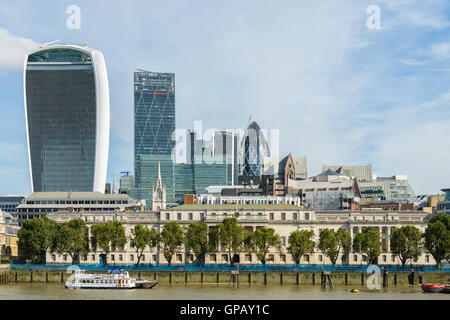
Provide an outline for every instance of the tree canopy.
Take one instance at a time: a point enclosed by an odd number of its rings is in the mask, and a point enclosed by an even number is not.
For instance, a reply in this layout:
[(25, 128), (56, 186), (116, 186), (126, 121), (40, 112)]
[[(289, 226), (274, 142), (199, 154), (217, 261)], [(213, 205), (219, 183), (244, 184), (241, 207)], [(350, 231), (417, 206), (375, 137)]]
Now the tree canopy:
[(182, 244), (183, 244), (184, 240), (184, 234), (182, 229), (178, 223), (174, 222), (170, 222), (165, 224), (161, 232), (161, 236), (160, 240), (163, 247), (163, 253), (170, 266), (173, 256)]
[(359, 252), (364, 254), (367, 260), (368, 264), (373, 262), (377, 259), (381, 252), (381, 244), (379, 230), (372, 227), (366, 227), (361, 233), (357, 233), (353, 241), (353, 249), (355, 252)]
[(340, 254), (347, 254), (350, 249), (351, 245), (351, 238), (349, 233), (340, 227), (335, 233), (334, 230), (325, 229), (320, 232), (319, 239), (319, 249), (331, 260), (332, 264), (335, 264)]
[(91, 244), (94, 251), (100, 248), (100, 251), (105, 253), (105, 258), (104, 262), (107, 263), (107, 257), (110, 252), (119, 249), (123, 249), (126, 242), (125, 230), (121, 222), (117, 221), (112, 221), (108, 222), (95, 224), (91, 227)]
[(294, 260), (296, 264), (300, 264), (301, 259), (304, 254), (313, 252), (315, 246), (315, 242), (311, 239), (314, 237), (314, 231), (310, 230), (311, 231), (305, 230), (298, 230), (291, 232), (291, 233), (288, 239), (289, 246), (287, 252), (291, 253)]
[(450, 246), (450, 216), (444, 213), (440, 213), (435, 215), (430, 219), (423, 235), (425, 241), (424, 245), (427, 252), (431, 254), (435, 260), (437, 265), (439, 266), (443, 260), (449, 258)]
[(398, 256), (403, 266), (410, 260), (416, 262), (421, 254), (421, 243), (422, 235), (419, 229), (413, 226), (403, 226), (399, 228), (392, 231), (390, 238), (390, 249), (392, 253)]
[(222, 249), (228, 252), (230, 262), (233, 264), (233, 260), (232, 259), (233, 255), (239, 253), (243, 246), (244, 239), (245, 235), (245, 231), (244, 227), (238, 225), (238, 222), (236, 218), (225, 218), (222, 223), (218, 224), (219, 236), (219, 241)]
[(44, 262), (47, 251), (52, 251), (54, 243), (54, 239), (57, 228), (57, 223), (46, 217), (41, 218), (35, 218), (24, 222), (21, 229), (18, 232), (19, 241), (18, 244), (19, 248), (23, 251), (25, 256), (33, 263), (40, 263)]
[(133, 234), (130, 238), (130, 246), (135, 249), (137, 257), (137, 265), (139, 266), (141, 258), (142, 258), (143, 252), (147, 246), (151, 247), (155, 246), (155, 241), (157, 244), (159, 235), (156, 230), (152, 228), (151, 230), (146, 226), (139, 224), (135, 226)]
[(55, 233), (54, 240), (52, 246), (52, 251), (62, 254), (67, 253), (72, 259), (72, 263), (80, 263), (80, 256), (86, 256), (89, 251), (89, 242), (87, 232), (87, 228), (85, 222), (81, 219), (74, 219), (64, 223), (58, 224)]
[(264, 227), (263, 228), (257, 229), (253, 232), (249, 233), (246, 237), (245, 242), (247, 248), (254, 252), (263, 265), (266, 263), (266, 256), (270, 249), (275, 247), (281, 249), (281, 240), (279, 235), (274, 232), (276, 231), (272, 228), (268, 228)]

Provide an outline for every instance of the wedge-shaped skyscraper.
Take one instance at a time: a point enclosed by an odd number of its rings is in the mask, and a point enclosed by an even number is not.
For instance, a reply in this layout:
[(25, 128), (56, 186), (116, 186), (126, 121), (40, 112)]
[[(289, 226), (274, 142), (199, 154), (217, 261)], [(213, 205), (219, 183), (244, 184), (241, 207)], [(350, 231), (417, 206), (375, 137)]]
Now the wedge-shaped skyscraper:
[(42, 46), (26, 55), (24, 71), (24, 93), (29, 159), (32, 192), (71, 191), (93, 191), (104, 192), (106, 179), (109, 143), (110, 119), (109, 87), (106, 66), (102, 53), (84, 46), (72, 45)]

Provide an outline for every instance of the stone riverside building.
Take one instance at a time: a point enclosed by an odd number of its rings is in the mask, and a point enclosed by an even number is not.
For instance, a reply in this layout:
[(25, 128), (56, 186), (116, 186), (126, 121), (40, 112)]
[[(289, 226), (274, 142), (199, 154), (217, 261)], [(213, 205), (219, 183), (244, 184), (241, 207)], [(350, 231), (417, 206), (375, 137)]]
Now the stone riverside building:
[[(322, 212), (305, 209), (292, 205), (278, 205), (274, 204), (256, 205), (246, 205), (224, 204), (220, 205), (184, 205), (159, 211), (91, 212), (65, 212), (49, 213), (48, 217), (58, 222), (64, 222), (81, 217), (90, 229), (93, 224), (116, 220), (122, 222), (125, 228), (127, 239), (131, 236), (136, 225), (141, 224), (153, 228), (160, 232), (166, 223), (174, 221), (185, 227), (194, 222), (205, 221), (209, 227), (213, 227), (228, 217), (236, 217), (240, 225), (244, 226), (248, 231), (263, 227), (271, 227), (280, 235), (282, 242), (282, 250), (274, 249), (267, 255), (268, 263), (279, 264), (294, 264), (292, 257), (287, 251), (289, 234), (295, 230), (313, 230), (315, 234), (316, 247), (315, 251), (302, 257), (301, 264), (329, 264), (330, 260), (317, 249), (317, 245), (320, 231), (327, 228), (337, 230), (342, 227), (350, 233), (352, 238), (366, 227), (373, 227), (378, 228), (382, 242), (382, 252), (378, 259), (378, 264), (400, 264), (399, 258), (389, 252), (389, 238), (393, 229), (406, 225), (412, 225), (418, 228), (423, 232), (431, 214), (415, 211), (330, 211)], [(136, 252), (127, 244), (123, 251), (111, 252), (107, 258), (108, 263), (123, 264), (133, 264), (137, 262)], [(143, 264), (167, 263), (162, 253), (157, 249), (151, 250), (147, 247), (141, 260)], [(347, 256), (339, 256), (337, 263), (354, 264), (365, 264), (361, 254), (352, 252)], [(217, 264), (229, 263), (228, 254), (220, 251), (206, 256), (206, 263)], [(191, 263), (194, 259), (193, 254), (185, 254), (182, 247), (173, 258), (172, 263), (176, 264)], [(47, 253), (47, 263), (70, 263), (70, 256)], [(255, 254), (247, 252), (240, 252), (240, 261), (244, 264), (255, 264), (260, 263)], [(424, 252), (415, 264), (433, 265), (435, 262), (431, 255)], [(99, 252), (90, 252), (86, 260), (80, 262), (90, 264), (99, 263), (101, 258)]]

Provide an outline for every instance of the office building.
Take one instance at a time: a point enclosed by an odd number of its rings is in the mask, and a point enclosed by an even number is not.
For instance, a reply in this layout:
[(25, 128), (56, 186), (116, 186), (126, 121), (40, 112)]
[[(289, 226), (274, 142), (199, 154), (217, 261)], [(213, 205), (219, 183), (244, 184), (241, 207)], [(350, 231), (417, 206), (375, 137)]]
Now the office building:
[(445, 194), (445, 199), (437, 203), (437, 213), (443, 213), (450, 214), (450, 188), (442, 189), (442, 190)]
[(249, 124), (241, 141), (239, 153), (239, 183), (248, 184), (259, 184), (261, 180), (263, 161), (264, 157), (270, 157), (270, 153), (267, 141), (259, 125), (254, 121)]
[(130, 175), (130, 172), (126, 171), (128, 172), (120, 172), (125, 174), (120, 176), (120, 182), (119, 193), (122, 194), (127, 194), (130, 189), (134, 188), (135, 184), (134, 176)]
[(330, 170), (336, 172), (341, 175), (344, 175), (351, 178), (355, 178), (360, 181), (364, 181), (368, 182), (372, 181), (372, 168), (371, 164), (367, 165), (323, 165), (322, 171)]
[(175, 146), (175, 142), (173, 138), (175, 127), (175, 75), (172, 73), (159, 73), (147, 71), (136, 71), (134, 75), (134, 155), (135, 177), (135, 188), (130, 191), (134, 198), (143, 199), (150, 205), (152, 200), (152, 188), (157, 179), (158, 174), (157, 170), (158, 162), (160, 162), (161, 168), (162, 179), (166, 185), (167, 197), (168, 202), (174, 202), (173, 171), (173, 157), (172, 152)]
[(414, 192), (411, 187), (408, 181), (407, 176), (397, 175), (390, 177), (380, 177), (374, 176), (372, 181), (358, 181), (358, 184), (362, 198), (366, 198), (392, 201), (400, 203), (413, 203), (417, 200)]
[(128, 195), (122, 194), (105, 194), (97, 192), (35, 192), (25, 198), (23, 202), (18, 206), (17, 211), (19, 226), (25, 221), (34, 218), (40, 218), (50, 213), (62, 211), (73, 211), (77, 212), (94, 211), (110, 211), (114, 212), (119, 211), (124, 211), (128, 207), (133, 205), (132, 200)]
[(84, 46), (72, 45), (56, 45), (52, 46), (42, 46), (26, 55), (24, 75), (24, 94), (31, 186), (32, 192), (68, 191), (104, 192), (108, 159), (110, 120), (109, 88), (106, 66), (102, 53)]

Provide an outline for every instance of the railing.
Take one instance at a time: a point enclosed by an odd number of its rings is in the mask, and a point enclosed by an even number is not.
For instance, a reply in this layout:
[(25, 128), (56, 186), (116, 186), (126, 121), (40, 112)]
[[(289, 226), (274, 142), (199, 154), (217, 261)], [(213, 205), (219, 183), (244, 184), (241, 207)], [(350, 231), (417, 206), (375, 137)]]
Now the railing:
[[(27, 264), (22, 261), (12, 261), (10, 270), (17, 271), (65, 271), (69, 268), (79, 267), (84, 270), (97, 271), (103, 271), (118, 268), (130, 271), (225, 271), (230, 271), (237, 270), (237, 265), (225, 264), (171, 264), (173, 265), (161, 264), (157, 265), (151, 264), (132, 265), (110, 264), (105, 265), (95, 264), (80, 264), (76, 265), (66, 264)], [(297, 272), (319, 272), (323, 271), (342, 272), (366, 272), (369, 265), (326, 265), (304, 264), (299, 265), (291, 264), (268, 264), (264, 265), (260, 264), (239, 264), (239, 271), (268, 271)], [(450, 265), (443, 265), (437, 269), (435, 266), (415, 265), (402, 266), (392, 265), (378, 265), (383, 272), (385, 269), (389, 272), (411, 272), (412, 268), (416, 272), (450, 272)]]

